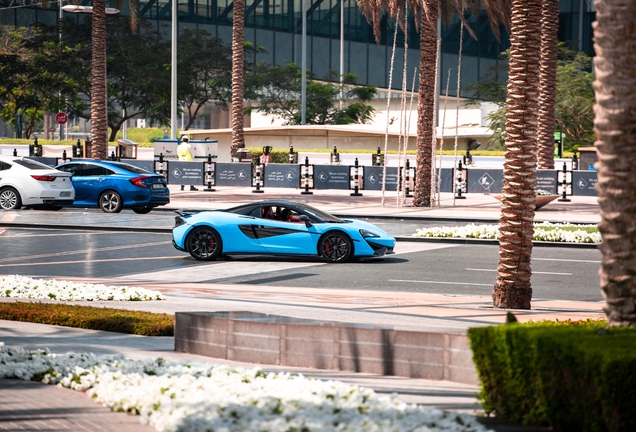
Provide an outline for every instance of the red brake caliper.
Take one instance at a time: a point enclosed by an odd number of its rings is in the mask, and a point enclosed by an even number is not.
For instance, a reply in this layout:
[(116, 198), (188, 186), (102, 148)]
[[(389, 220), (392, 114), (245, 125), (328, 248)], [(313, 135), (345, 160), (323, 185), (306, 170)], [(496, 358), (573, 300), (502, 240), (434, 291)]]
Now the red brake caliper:
[(328, 256), (332, 254), (330, 241), (328, 239), (325, 243), (325, 250)]

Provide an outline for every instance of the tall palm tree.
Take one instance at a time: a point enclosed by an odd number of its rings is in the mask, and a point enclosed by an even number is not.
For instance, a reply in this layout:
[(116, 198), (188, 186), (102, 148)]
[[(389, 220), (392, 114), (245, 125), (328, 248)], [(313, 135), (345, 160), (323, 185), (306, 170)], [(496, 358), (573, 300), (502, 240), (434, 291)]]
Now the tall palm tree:
[[(106, 0), (93, 0), (92, 19), (92, 33), (91, 37), (92, 51), (91, 90), (91, 131), (92, 150), (91, 158), (96, 159), (106, 159), (108, 155), (108, 140), (107, 95), (106, 40)], [(138, 0), (128, 0), (130, 7), (131, 29), (136, 30), (138, 22)], [(112, 5), (118, 9), (122, 8), (123, 0), (114, 0)]]
[(541, 43), (540, 72), (538, 128), (537, 136), (538, 142), (538, 169), (554, 169), (554, 141), (555, 119), (556, 85), (558, 34), (558, 23), (559, 17), (558, 0), (542, 0), (541, 27)]
[(232, 81), (231, 85), (232, 89), (231, 115), (232, 135), (231, 156), (232, 160), (236, 157), (237, 149), (245, 147), (244, 138), (244, 109), (243, 105), (244, 91), (243, 85), (244, 67), (244, 0), (234, 0), (233, 5), (233, 26), (232, 49)]
[(512, 0), (512, 12), (508, 85), (506, 117), (505, 156), (503, 175), (502, 202), (500, 221), (498, 274), (492, 294), (494, 306), (502, 308), (529, 309), (532, 297), (530, 261), (532, 250), (537, 154), (537, 120), (539, 84), (539, 62), (541, 51), (541, 0)]
[(621, 0), (596, 0), (596, 20), (594, 27), (596, 81), (594, 85), (596, 96), (595, 123), (598, 181), (596, 186), (600, 207), (601, 220), (599, 227), (603, 240), (601, 244), (602, 260), (600, 271), (600, 285), (606, 301), (606, 312), (609, 326), (636, 326), (636, 277), (634, 273), (634, 261), (636, 254), (636, 229), (633, 224), (636, 219), (636, 168), (631, 157), (632, 151), (636, 145), (634, 126), (636, 122), (636, 47), (636, 2)]
[(417, 207), (430, 207), (432, 200), (431, 178), (433, 161), (432, 143), (435, 125), (435, 100), (437, 96), (435, 85), (435, 69), (437, 53), (437, 26), (440, 13), (443, 19), (448, 22), (454, 12), (458, 13), (460, 19), (471, 35), (475, 35), (464, 18), (463, 11), (468, 9), (473, 13), (480, 13), (482, 5), (486, 10), (494, 33), (499, 39), (499, 24), (509, 25), (510, 0), (357, 0), (362, 13), (372, 22), (377, 43), (381, 35), (380, 21), (385, 10), (390, 17), (395, 17), (399, 9), (404, 7), (405, 3), (414, 11), (416, 25), (419, 26), (420, 42), (419, 82), (418, 95), (417, 150), (416, 185), (415, 183), (413, 205)]

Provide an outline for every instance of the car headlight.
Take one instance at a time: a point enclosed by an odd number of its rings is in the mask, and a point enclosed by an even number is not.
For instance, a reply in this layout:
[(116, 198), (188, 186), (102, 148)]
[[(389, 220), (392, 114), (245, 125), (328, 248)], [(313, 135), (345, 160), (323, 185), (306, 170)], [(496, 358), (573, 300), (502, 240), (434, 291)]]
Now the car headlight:
[(361, 236), (364, 238), (377, 238), (381, 236), (365, 229), (360, 229), (359, 231)]

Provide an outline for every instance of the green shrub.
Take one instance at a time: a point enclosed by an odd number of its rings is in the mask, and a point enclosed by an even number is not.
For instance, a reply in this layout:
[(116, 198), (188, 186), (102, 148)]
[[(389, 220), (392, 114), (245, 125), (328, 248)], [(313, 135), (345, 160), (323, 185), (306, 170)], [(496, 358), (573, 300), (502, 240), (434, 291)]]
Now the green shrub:
[(522, 423), (547, 425), (561, 431), (636, 431), (636, 328), (613, 328), (606, 331), (601, 325), (601, 320), (572, 326), (577, 322), (515, 324), (469, 329), (468, 334), (482, 388), (479, 397), (486, 412), (500, 418)]
[(7, 303), (1, 302), (0, 307), (0, 319), (56, 325), (87, 329), (108, 331), (149, 336), (174, 336), (174, 315), (164, 314), (108, 308), (104, 308), (74, 305), (30, 302), (15, 302)]

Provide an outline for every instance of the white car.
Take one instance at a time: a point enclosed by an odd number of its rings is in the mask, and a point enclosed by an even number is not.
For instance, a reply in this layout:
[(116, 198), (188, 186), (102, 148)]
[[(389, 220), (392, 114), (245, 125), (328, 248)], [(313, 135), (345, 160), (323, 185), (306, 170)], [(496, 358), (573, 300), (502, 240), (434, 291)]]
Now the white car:
[(73, 204), (75, 197), (75, 191), (72, 185), (71, 173), (63, 172), (27, 157), (0, 156), (0, 210), (8, 210), (19, 209), (23, 206), (27, 206), (58, 209), (63, 205)]

